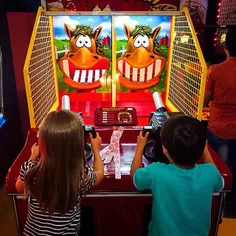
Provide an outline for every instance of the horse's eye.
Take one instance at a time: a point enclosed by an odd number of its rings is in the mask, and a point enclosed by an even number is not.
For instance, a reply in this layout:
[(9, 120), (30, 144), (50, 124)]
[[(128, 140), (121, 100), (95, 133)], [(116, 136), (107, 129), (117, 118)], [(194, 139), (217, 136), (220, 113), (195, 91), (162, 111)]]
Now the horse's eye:
[(76, 46), (80, 48), (84, 46), (84, 39), (82, 35), (80, 35), (77, 40), (76, 42)]
[(148, 36), (144, 35), (143, 37), (142, 35), (142, 43), (143, 47), (147, 48), (149, 45), (149, 40)]
[(84, 45), (88, 48), (90, 48), (92, 45), (90, 37), (87, 35), (85, 36), (84, 37)]
[(134, 41), (134, 46), (138, 48), (139, 47), (141, 46), (142, 42), (142, 37), (140, 34)]

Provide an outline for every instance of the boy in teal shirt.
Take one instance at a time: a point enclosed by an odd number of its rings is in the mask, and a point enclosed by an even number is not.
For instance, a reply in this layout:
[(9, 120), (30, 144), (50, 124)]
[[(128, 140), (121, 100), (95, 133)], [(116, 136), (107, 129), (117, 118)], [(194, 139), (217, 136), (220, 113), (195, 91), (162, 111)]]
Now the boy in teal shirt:
[[(148, 189), (152, 191), (153, 200), (152, 209), (152, 218), (149, 227), (149, 236), (207, 236), (210, 228), (212, 193), (221, 191), (224, 185), (223, 180), (212, 159), (207, 147), (206, 140), (206, 130), (199, 120), (185, 116), (174, 116), (166, 121), (161, 131), (161, 140), (163, 148), (163, 152), (168, 159), (170, 164), (154, 163), (146, 167), (142, 168), (142, 154), (148, 138), (148, 133), (143, 137), (141, 131), (138, 137), (136, 152), (131, 167), (130, 174), (137, 189), (141, 190)], [(205, 164), (196, 164), (202, 155)]]

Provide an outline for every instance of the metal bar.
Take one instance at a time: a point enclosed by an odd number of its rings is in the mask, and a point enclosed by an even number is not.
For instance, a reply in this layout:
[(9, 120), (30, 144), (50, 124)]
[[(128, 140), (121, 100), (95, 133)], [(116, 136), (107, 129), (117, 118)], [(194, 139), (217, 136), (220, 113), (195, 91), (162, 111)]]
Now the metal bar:
[(215, 236), (219, 235), (218, 234), (218, 231), (220, 220), (222, 216), (223, 204), (224, 199), (225, 201), (226, 193), (221, 192), (220, 196), (221, 200), (220, 198), (220, 204), (218, 212), (218, 216), (216, 224), (217, 227), (216, 228)]
[(150, 194), (146, 193), (148, 194), (136, 193), (98, 193), (94, 194), (87, 194), (86, 197), (87, 198), (105, 197), (150, 197), (152, 196), (150, 192)]
[(45, 11), (46, 15), (51, 16), (60, 16), (79, 15), (90, 15), (88, 16), (95, 15), (120, 16), (141, 15), (165, 15), (167, 16), (180, 15), (181, 11), (119, 11), (115, 12), (97, 11), (80, 11), (82, 12), (76, 11)]
[[(135, 192), (107, 192), (103, 191), (105, 192), (98, 192), (86, 194), (86, 198), (103, 197), (151, 197), (152, 195), (151, 193)], [(25, 200), (25, 199), (24, 195), (15, 195), (15, 198), (18, 199)], [(221, 194), (219, 193), (213, 193), (213, 196), (218, 196)], [(222, 191), (221, 193), (223, 193)]]
[(13, 205), (14, 213), (16, 221), (18, 235), (21, 236), (21, 230), (19, 222), (18, 213), (16, 205), (16, 199), (18, 199), (17, 196), (12, 196)]

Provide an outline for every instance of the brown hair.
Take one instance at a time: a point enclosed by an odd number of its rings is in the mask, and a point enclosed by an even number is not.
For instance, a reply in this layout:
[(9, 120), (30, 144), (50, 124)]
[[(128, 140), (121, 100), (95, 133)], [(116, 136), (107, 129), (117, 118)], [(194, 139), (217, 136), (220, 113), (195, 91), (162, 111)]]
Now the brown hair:
[(51, 214), (53, 214), (54, 210), (63, 214), (74, 207), (77, 203), (78, 197), (85, 184), (85, 180), (87, 177), (87, 172), (85, 167), (84, 146), (84, 133), (82, 125), (78, 117), (72, 112), (65, 110), (59, 110), (50, 113), (44, 121), (39, 133), (39, 144), (41, 156), (40, 160), (36, 166), (30, 170), (26, 176), (26, 186), (28, 191), (37, 199), (42, 210), (47, 210)]

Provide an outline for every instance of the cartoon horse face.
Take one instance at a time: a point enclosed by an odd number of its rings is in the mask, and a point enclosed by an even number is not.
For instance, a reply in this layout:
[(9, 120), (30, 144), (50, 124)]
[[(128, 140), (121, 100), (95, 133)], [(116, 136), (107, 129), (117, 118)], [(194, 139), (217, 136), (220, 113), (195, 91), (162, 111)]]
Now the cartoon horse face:
[(107, 58), (102, 56), (102, 51), (101, 46), (98, 41), (98, 38), (103, 27), (99, 27), (93, 31), (89, 26), (83, 25), (77, 25), (76, 29), (74, 30), (69, 26), (65, 24), (65, 30), (70, 40), (70, 46), (68, 54), (63, 57), (59, 60), (59, 65), (64, 75), (64, 82), (72, 88), (86, 90), (91, 89), (95, 89), (101, 86), (100, 78), (105, 74), (109, 67), (110, 62)]
[[(130, 27), (124, 24), (124, 30), (127, 37), (128, 38), (127, 49), (124, 55), (123, 55), (117, 59), (117, 67), (120, 74), (120, 83), (124, 86), (132, 90), (145, 89), (152, 87), (158, 83), (160, 79), (158, 78), (161, 74), (165, 64), (165, 59), (158, 55), (156, 48), (156, 43), (155, 41), (162, 27), (157, 27), (151, 32), (150, 28), (143, 25), (139, 26), (136, 26), (133, 32)], [(145, 33), (145, 30), (142, 30), (142, 27), (146, 27), (146, 31), (151, 33)]]

